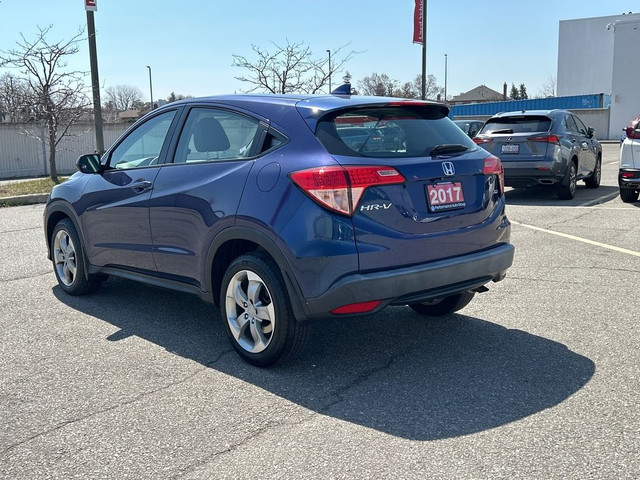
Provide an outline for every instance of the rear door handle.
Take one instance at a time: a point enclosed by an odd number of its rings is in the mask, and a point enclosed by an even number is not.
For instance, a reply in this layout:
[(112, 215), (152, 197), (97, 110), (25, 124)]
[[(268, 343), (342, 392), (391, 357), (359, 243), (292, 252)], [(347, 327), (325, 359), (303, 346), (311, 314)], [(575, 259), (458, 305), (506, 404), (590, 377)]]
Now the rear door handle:
[(151, 189), (153, 185), (151, 181), (146, 180), (142, 179), (137, 179), (131, 186), (132, 190), (137, 193), (142, 193), (147, 191)]

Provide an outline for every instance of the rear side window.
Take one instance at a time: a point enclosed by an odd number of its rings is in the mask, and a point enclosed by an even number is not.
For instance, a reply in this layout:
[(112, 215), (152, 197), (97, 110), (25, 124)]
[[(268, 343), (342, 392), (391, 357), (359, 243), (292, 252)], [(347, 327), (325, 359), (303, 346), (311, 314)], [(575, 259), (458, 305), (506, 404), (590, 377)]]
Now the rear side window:
[(318, 124), (316, 135), (329, 153), (336, 155), (383, 158), (427, 156), (436, 145), (461, 145), (470, 151), (478, 148), (472, 140), (447, 117), (441, 109), (427, 106), (376, 106), (345, 110), (331, 113), (321, 119)]
[(551, 121), (548, 117), (542, 116), (510, 116), (508, 117), (501, 117), (489, 119), (482, 129), (480, 133), (485, 134), (509, 134), (524, 133), (545, 132), (550, 131)]
[(258, 121), (236, 113), (220, 109), (199, 107), (191, 109), (181, 135), (174, 159), (174, 163), (186, 163), (212, 161), (218, 161), (245, 158), (252, 154), (252, 147), (258, 128)]

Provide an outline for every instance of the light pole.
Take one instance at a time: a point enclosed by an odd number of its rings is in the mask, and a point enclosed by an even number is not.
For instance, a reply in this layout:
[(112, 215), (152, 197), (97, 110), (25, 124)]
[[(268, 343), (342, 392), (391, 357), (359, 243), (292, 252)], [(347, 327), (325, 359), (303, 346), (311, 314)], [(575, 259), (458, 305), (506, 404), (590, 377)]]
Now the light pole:
[(150, 66), (146, 66), (146, 67), (148, 70), (149, 75), (150, 93), (150, 101), (151, 99), (150, 109), (153, 110), (154, 108), (153, 98), (152, 79), (151, 67)]
[(326, 50), (326, 51), (328, 54), (328, 60), (329, 78), (329, 93), (331, 93), (332, 89), (331, 78), (332, 74), (331, 67), (331, 52), (330, 50)]
[(447, 101), (447, 69), (448, 71), (447, 65), (448, 57), (446, 53), (444, 54), (445, 62), (444, 82), (444, 98), (445, 104)]

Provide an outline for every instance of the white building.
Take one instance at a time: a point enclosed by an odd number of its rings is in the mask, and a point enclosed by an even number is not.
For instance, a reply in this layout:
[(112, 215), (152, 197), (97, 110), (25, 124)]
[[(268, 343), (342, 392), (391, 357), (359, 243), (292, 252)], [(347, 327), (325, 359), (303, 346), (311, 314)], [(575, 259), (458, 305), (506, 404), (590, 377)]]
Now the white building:
[(609, 129), (609, 138), (619, 138), (622, 133), (622, 128), (628, 126), (633, 118), (640, 114), (640, 55), (637, 50), (640, 45), (640, 14), (631, 14), (560, 21), (559, 31), (557, 82), (557, 96), (566, 96), (602, 93), (611, 95), (611, 103)]

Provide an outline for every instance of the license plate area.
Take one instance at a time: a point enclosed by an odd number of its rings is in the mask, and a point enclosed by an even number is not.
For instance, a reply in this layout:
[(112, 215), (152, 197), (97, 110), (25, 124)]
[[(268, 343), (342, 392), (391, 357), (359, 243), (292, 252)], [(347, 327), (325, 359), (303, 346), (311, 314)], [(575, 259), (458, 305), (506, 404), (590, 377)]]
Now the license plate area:
[(461, 182), (447, 182), (430, 185), (427, 185), (427, 200), (430, 213), (448, 210), (461, 209), (466, 206), (463, 190)]
[(504, 144), (502, 145), (501, 146), (501, 154), (519, 154), (519, 144)]

